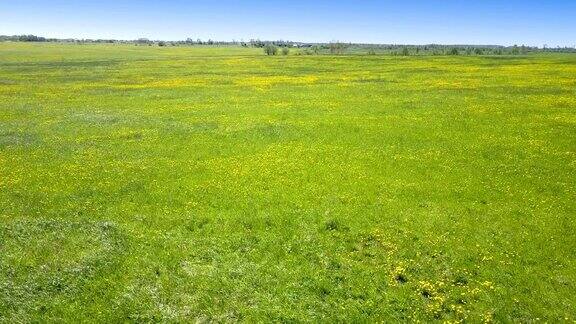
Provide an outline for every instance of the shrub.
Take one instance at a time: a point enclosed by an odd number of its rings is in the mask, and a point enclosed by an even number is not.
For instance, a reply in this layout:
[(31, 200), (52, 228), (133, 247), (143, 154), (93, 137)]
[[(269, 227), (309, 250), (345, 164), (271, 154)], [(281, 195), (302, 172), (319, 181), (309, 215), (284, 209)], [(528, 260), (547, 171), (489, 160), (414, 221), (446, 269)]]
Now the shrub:
[(346, 45), (342, 43), (338, 42), (331, 42), (329, 45), (330, 53), (333, 54), (343, 54), (346, 48)]
[(290, 51), (291, 50), (287, 47), (283, 47), (282, 50), (282, 55), (289, 55)]
[(264, 50), (265, 54), (270, 56), (273, 55), (277, 55), (278, 53), (278, 47), (272, 44), (268, 44), (264, 46)]

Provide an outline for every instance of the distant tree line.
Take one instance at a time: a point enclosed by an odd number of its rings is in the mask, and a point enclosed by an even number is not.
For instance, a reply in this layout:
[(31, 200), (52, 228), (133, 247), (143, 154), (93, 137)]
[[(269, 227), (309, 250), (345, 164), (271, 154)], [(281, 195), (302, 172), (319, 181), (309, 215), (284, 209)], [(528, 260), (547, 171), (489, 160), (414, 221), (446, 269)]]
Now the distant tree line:
[(360, 52), (365, 51), (369, 54), (384, 54), (404, 56), (423, 55), (522, 55), (537, 52), (553, 52), (576, 53), (576, 48), (572, 47), (560, 47), (550, 48), (546, 46), (540, 47), (534, 47), (522, 45), (505, 46), (493, 45), (440, 45), (436, 44), (422, 45), (381, 45), (359, 44), (354, 44), (350, 50), (352, 52)]
[(329, 43), (307, 44), (296, 43), (300, 50), (296, 55), (341, 54), (394, 55), (401, 56), (432, 55), (522, 55), (531, 53), (542, 52), (576, 53), (576, 47), (556, 47), (552, 48), (545, 45), (542, 47), (537, 47), (521, 45), (506, 46), (492, 45), (440, 45), (436, 44), (420, 45), (404, 45), (382, 44), (362, 44), (335, 42)]
[(336, 41), (325, 43), (306, 43), (281, 40), (267, 41), (256, 39), (248, 40), (217, 41), (210, 39), (206, 40), (189, 38), (179, 41), (150, 40), (146, 38), (141, 38), (134, 40), (94, 39), (65, 39), (49, 38), (33, 35), (16, 35), (10, 36), (0, 35), (0, 42), (10, 41), (15, 42), (53, 42), (83, 44), (98, 43), (108, 43), (131, 44), (139, 46), (236, 46), (262, 48), (266, 55), (276, 55), (280, 54), (287, 55), (296, 48), (295, 55), (315, 55), (326, 54), (339, 55), (344, 54), (393, 55), (404, 56), (427, 55), (520, 55), (537, 52), (551, 52), (576, 53), (576, 46), (570, 47), (549, 47), (545, 45), (539, 47), (520, 45), (509, 46), (489, 45), (440, 45), (436, 44), (420, 45), (372, 44), (347, 43)]

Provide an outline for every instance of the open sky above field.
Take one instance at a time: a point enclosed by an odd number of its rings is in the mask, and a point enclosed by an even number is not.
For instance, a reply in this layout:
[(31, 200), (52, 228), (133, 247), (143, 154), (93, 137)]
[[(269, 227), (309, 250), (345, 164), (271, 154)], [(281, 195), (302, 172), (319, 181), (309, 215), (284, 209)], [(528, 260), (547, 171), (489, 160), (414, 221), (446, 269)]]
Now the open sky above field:
[(522, 44), (534, 46), (574, 46), (576, 2), (572, 0), (528, 1), (455, 1), (352, 1), (330, 0), (311, 1), (297, 0), (288, 2), (255, 0), (189, 1), (137, 1), (133, 0), (119, 1), (47, 1), (29, 0), (25, 1), (0, 1), (0, 34), (35, 34), (48, 37), (53, 37), (133, 39), (143, 37), (154, 39), (175, 40), (193, 38), (224, 40), (260, 38), (268, 40), (277, 39), (314, 42), (325, 42), (335, 40), (350, 42), (417, 44), (433, 43), (450, 44), (500, 44), (505, 45)]

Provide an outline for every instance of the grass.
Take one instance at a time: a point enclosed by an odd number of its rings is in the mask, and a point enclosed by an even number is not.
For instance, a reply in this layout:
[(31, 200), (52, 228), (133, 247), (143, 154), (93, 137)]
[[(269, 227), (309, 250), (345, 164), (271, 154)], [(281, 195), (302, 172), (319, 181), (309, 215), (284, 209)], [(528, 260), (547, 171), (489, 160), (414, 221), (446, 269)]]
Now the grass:
[(313, 56), (267, 57), (258, 49), (203, 47), (164, 48), (117, 45), (72, 45), (1, 43), (0, 48), (0, 322), (59, 321), (69, 322), (180, 321), (429, 321), (433, 320), (504, 321), (576, 321), (576, 77), (576, 56), (458, 57)]

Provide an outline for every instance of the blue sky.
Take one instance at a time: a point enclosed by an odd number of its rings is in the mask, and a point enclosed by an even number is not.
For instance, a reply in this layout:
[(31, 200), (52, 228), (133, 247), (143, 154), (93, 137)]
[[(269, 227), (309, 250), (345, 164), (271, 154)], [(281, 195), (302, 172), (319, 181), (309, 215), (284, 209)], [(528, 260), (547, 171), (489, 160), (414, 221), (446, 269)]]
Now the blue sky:
[(177, 0), (138, 1), (134, 0), (34, 1), (0, 0), (0, 34), (33, 34), (50, 37), (137, 39), (143, 37), (154, 39), (178, 40), (190, 37), (194, 39), (241, 40), (257, 39), (272, 40), (277, 39), (312, 42), (343, 41), (374, 43), (417, 44), (435, 43), (446, 44), (479, 44), (572, 46), (576, 45), (576, 0), (444, 0), (364, 1), (320, 0), (316, 1), (212, 0), (191, 1)]

